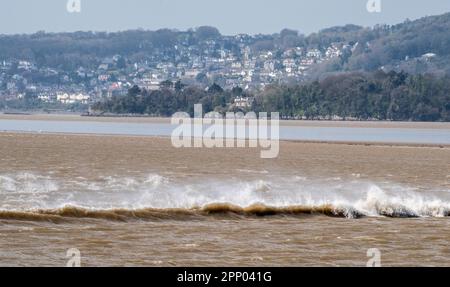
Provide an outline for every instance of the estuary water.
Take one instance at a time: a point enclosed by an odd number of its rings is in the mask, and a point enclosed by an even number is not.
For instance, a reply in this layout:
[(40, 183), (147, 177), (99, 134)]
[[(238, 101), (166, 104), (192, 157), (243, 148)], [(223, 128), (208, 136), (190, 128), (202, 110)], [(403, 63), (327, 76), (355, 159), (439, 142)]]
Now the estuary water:
[[(347, 142), (390, 143), (401, 144), (450, 144), (450, 128), (429, 128), (373, 127), (369, 128), (357, 127), (335, 126), (302, 126), (290, 125), (288, 126), (280, 125), (280, 139), (285, 140), (318, 141)], [(170, 136), (177, 125), (172, 125), (168, 123), (128, 122), (102, 122), (93, 120), (80, 121), (40, 120), (20, 120), (0, 119), (0, 131), (31, 132), (60, 133), (93, 134), (125, 135), (144, 136)]]
[[(65, 266), (68, 260), (66, 251), (76, 249), (81, 253), (81, 266), (365, 266), (368, 260), (367, 251), (374, 248), (380, 251), (382, 266), (450, 266), (450, 154), (448, 129), (431, 127), (427, 125), (386, 127), (382, 125), (350, 127), (281, 126), (282, 139), (328, 140), (324, 143), (281, 141), (279, 157), (272, 159), (260, 159), (259, 148), (174, 148), (167, 137), (173, 127), (164, 123), (68, 121), (0, 120), (0, 169), (0, 266)], [(382, 142), (439, 144), (435, 145), (397, 145), (369, 144)], [(329, 143), (342, 140), (366, 143)]]

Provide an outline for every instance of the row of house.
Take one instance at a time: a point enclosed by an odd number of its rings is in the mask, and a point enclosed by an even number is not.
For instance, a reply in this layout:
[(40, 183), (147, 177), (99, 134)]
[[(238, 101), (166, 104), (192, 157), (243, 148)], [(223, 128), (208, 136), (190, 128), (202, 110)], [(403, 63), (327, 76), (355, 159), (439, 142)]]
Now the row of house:
[[(239, 51), (228, 49), (213, 40), (208, 40), (196, 45), (190, 45), (187, 39), (174, 46), (170, 53), (162, 49), (156, 48), (143, 59), (134, 63), (120, 54), (102, 59), (97, 67), (79, 67), (74, 71), (69, 71), (48, 67), (38, 67), (35, 63), (22, 59), (7, 59), (0, 61), (0, 96), (6, 97), (26, 93), (35, 93), (44, 101), (54, 101), (64, 103), (85, 103), (105, 97), (125, 94), (130, 87), (136, 85), (149, 90), (160, 89), (159, 84), (166, 80), (175, 81), (179, 80), (186, 84), (207, 85), (216, 82), (228, 90), (238, 85), (245, 89), (260, 89), (271, 83), (277, 83), (291, 78), (298, 80), (306, 77), (311, 66), (341, 56), (343, 51), (352, 47), (342, 43), (335, 43), (323, 50), (300, 47), (289, 48), (280, 54), (273, 51), (257, 51), (248, 44), (251, 38), (259, 36), (237, 35), (232, 40), (238, 44)], [(53, 79), (52, 83), (32, 82), (33, 74)], [(237, 105), (245, 105), (238, 100)]]

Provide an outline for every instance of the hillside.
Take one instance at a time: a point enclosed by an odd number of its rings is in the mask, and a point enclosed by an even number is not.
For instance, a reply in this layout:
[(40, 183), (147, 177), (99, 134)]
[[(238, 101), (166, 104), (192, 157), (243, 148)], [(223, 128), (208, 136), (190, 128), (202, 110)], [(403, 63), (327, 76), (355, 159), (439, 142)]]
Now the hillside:
[[(286, 29), (277, 34), (269, 35), (253, 35), (223, 36), (214, 27), (201, 27), (197, 29), (182, 32), (165, 29), (154, 31), (137, 30), (114, 33), (90, 32), (62, 33), (48, 33), (42, 32), (31, 35), (0, 36), (0, 60), (25, 60), (33, 62), (37, 65), (68, 70), (80, 68), (95, 68), (106, 57), (121, 55), (130, 63), (157, 60), (179, 63), (187, 60), (177, 56), (177, 49), (183, 46), (192, 47), (192, 55), (206, 56), (201, 52), (208, 46), (208, 41), (214, 41), (215, 48), (232, 52), (238, 58), (244, 56), (239, 46), (246, 45), (255, 53), (268, 50), (281, 60), (283, 52), (292, 48), (317, 49), (323, 51), (334, 43), (351, 45), (351, 51), (344, 51), (339, 58), (316, 65), (316, 72), (328, 72), (365, 70), (370, 71), (383, 67), (389, 70), (404, 70), (410, 73), (450, 73), (450, 13), (442, 15), (427, 17), (414, 21), (408, 21), (394, 26), (380, 25), (370, 28), (365, 28), (353, 25), (329, 28), (307, 36), (300, 34), (296, 31)], [(436, 54), (435, 58), (423, 61), (422, 56), (428, 53)]]

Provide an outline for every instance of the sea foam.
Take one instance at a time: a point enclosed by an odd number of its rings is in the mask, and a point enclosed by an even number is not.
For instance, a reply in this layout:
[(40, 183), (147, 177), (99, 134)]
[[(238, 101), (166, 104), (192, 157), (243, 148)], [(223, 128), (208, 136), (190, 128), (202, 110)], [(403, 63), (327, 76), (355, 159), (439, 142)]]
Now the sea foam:
[[(81, 178), (67, 180), (51, 176), (23, 172), (15, 174), (0, 174), (0, 205), (1, 217), (10, 218), (13, 211), (23, 215), (35, 214), (58, 216), (76, 215), (80, 217), (104, 212), (120, 211), (121, 216), (110, 216), (120, 218), (127, 215), (145, 214), (162, 212), (183, 211), (187, 214), (203, 215), (220, 214), (233, 214), (243, 216), (254, 216), (319, 214), (352, 218), (385, 216), (390, 217), (445, 217), (450, 215), (450, 193), (448, 189), (437, 188), (425, 190), (412, 186), (384, 181), (379, 183), (351, 176), (347, 179), (333, 177), (332, 182), (327, 178), (313, 178), (300, 175), (288, 175), (278, 176), (267, 174), (258, 174), (253, 178), (214, 178), (210, 176), (205, 179), (200, 177), (186, 178), (169, 177), (156, 173), (139, 176), (101, 176), (92, 180)], [(78, 212), (67, 212), (74, 209)]]

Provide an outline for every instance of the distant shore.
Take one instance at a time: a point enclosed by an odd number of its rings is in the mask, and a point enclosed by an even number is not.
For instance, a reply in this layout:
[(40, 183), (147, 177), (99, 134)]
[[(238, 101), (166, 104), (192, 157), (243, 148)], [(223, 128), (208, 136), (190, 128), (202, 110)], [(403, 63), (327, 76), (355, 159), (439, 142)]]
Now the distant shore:
[[(72, 121), (95, 122), (108, 122), (141, 123), (148, 123), (169, 124), (171, 119), (167, 117), (158, 117), (108, 116), (102, 116), (98, 117), (94, 116), (83, 116), (79, 114), (65, 114), (23, 113), (14, 113), (8, 114), (0, 113), (0, 120), (25, 120), (48, 121)], [(402, 122), (380, 121), (335, 121), (291, 120), (280, 120), (280, 126), (294, 126), (317, 127), (337, 127), (370, 128), (402, 128), (425, 129), (450, 129), (450, 122)]]

